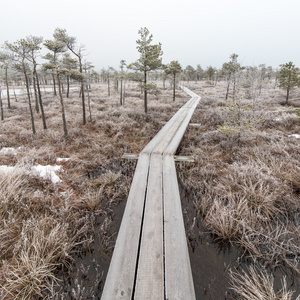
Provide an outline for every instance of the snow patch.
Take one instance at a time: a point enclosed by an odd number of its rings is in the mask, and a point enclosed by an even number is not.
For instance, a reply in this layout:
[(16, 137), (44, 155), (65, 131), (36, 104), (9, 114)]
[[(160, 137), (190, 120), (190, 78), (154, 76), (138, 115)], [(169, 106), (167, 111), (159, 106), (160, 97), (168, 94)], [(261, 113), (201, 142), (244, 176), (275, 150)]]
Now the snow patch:
[(59, 162), (65, 162), (71, 159), (69, 158), (57, 158), (56, 161)]
[(2, 173), (6, 174), (14, 171), (15, 169), (15, 167), (11, 166), (1, 165), (0, 168), (0, 173)]
[(25, 147), (18, 147), (17, 149), (10, 147), (4, 147), (0, 150), (0, 154), (9, 154), (16, 155), (17, 153), (17, 151), (21, 150)]
[(293, 137), (299, 139), (300, 138), (300, 134), (292, 134), (290, 135), (289, 136), (289, 137)]
[(36, 166), (31, 167), (31, 171), (33, 175), (40, 176), (41, 178), (51, 180), (54, 184), (62, 182), (62, 180), (57, 176), (55, 172), (59, 172), (63, 171), (62, 166), (56, 166), (58, 165), (52, 166), (48, 165), (44, 166), (40, 165), (36, 165)]

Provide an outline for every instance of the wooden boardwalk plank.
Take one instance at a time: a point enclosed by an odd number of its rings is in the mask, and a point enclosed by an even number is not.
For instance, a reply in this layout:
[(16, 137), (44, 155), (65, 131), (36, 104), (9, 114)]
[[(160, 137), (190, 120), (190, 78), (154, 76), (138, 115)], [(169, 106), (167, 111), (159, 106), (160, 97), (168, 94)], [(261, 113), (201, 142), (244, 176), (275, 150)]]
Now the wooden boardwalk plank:
[(146, 300), (151, 299), (164, 299), (164, 267), (163, 244), (163, 220), (162, 185), (162, 156), (153, 154), (151, 156), (149, 177), (143, 226), (142, 237), (140, 248), (140, 253), (137, 272), (136, 286), (134, 298)]
[(148, 144), (140, 154), (119, 232), (101, 300), (126, 299), (146, 300), (151, 299), (160, 300), (195, 299), (194, 288), (189, 259), (177, 180), (175, 165), (173, 156), (181, 140), (200, 97), (187, 89), (182, 89), (193, 97), (183, 106), (177, 112), (152, 140)]
[(163, 179), (164, 201), (164, 218), (165, 252), (165, 273), (166, 299), (171, 300), (196, 300), (192, 275), (186, 238), (182, 212), (175, 165), (173, 156), (169, 155), (165, 155), (163, 159)]
[(139, 249), (139, 244), (141, 227), (145, 196), (148, 178), (148, 172), (150, 157), (146, 154), (141, 154), (135, 172), (127, 202), (117, 239), (107, 276), (101, 300), (108, 300), (131, 299), (134, 286), (137, 260), (137, 256)]
[(187, 128), (194, 111), (200, 100), (200, 96), (192, 98), (193, 101), (190, 102), (190, 109), (187, 111), (186, 116), (181, 125), (177, 130), (172, 140), (168, 145), (164, 152), (164, 154), (172, 154), (174, 155), (177, 150), (178, 147)]

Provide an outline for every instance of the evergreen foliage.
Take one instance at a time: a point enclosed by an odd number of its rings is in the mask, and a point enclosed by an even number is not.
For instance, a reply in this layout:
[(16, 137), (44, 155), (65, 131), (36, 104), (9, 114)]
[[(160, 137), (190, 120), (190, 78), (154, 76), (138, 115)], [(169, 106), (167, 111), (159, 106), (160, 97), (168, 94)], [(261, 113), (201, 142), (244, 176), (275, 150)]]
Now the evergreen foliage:
[(171, 61), (171, 62), (163, 68), (166, 70), (164, 70), (166, 74), (171, 74), (173, 78), (173, 101), (175, 101), (175, 97), (176, 83), (176, 75), (182, 72), (182, 68), (179, 62), (177, 61)]
[(158, 69), (162, 67), (162, 56), (163, 52), (161, 49), (161, 43), (157, 44), (151, 44), (153, 40), (153, 36), (146, 27), (139, 29), (140, 39), (136, 40), (137, 45), (137, 49), (140, 54), (140, 58), (135, 62), (129, 65), (128, 68), (138, 71), (143, 73), (143, 83), (142, 88), (144, 92), (144, 105), (145, 113), (147, 113), (147, 93), (149, 89), (147, 86), (147, 78), (148, 72)]
[(278, 81), (279, 79), (279, 87), (286, 90), (286, 100), (285, 104), (287, 105), (288, 103), (290, 91), (295, 87), (300, 85), (300, 73), (299, 68), (295, 67), (295, 65), (291, 62), (288, 63), (280, 65), (281, 67), (279, 74)]

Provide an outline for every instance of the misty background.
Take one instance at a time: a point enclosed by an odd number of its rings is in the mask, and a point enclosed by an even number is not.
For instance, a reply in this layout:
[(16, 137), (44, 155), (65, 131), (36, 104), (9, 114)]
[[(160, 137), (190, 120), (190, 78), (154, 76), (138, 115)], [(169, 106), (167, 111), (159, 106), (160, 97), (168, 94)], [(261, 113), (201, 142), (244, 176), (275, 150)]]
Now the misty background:
[(178, 60), (182, 66), (191, 65), (195, 68), (198, 63), (204, 68), (210, 65), (219, 69), (225, 61), (229, 61), (230, 54), (237, 53), (239, 62), (244, 65), (255, 65), (264, 64), (276, 67), (291, 60), (296, 66), (300, 66), (300, 2), (296, 0), (209, 0), (188, 0), (184, 1), (160, 0), (143, 1), (131, 0), (124, 1), (118, 0), (105, 1), (101, 0), (53, 0), (49, 1), (35, 0), (1, 0), (0, 11), (0, 23), (1, 29), (0, 42), (1, 46), (6, 41), (12, 42), (30, 35), (42, 36), (46, 39), (52, 39), (52, 35), (56, 27), (65, 28), (70, 36), (75, 36), (79, 44), (85, 45), (86, 51), (85, 59), (93, 64), (97, 72), (109, 66), (118, 69), (120, 60), (124, 59), (128, 63), (135, 61), (139, 56), (136, 47), (136, 41), (139, 37), (138, 30), (142, 27), (147, 27), (154, 38), (153, 43), (162, 42), (163, 58), (163, 63), (167, 63), (173, 60)]

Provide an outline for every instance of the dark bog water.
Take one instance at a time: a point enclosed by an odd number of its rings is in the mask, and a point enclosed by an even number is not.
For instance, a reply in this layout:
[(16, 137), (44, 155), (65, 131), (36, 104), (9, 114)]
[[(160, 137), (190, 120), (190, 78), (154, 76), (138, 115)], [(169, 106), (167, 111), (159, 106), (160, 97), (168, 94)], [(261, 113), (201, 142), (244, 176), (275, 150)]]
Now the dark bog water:
[(222, 299), (234, 299), (229, 289), (228, 274), (229, 267), (235, 267), (239, 265), (239, 251), (235, 248), (230, 246), (230, 244), (222, 244), (214, 242), (212, 238), (203, 225), (201, 219), (183, 188), (180, 189), (185, 225), (187, 234), (190, 258), (196, 296), (197, 299), (211, 299), (215, 300)]
[[(202, 219), (198, 214), (183, 188), (180, 189), (188, 244), (196, 296), (197, 299), (210, 300), (236, 299), (232, 293), (229, 286), (228, 272), (230, 268), (245, 268), (247, 261), (241, 260), (238, 249), (227, 244), (222, 244), (215, 242), (213, 238), (206, 230), (202, 223)], [(108, 216), (98, 216), (95, 221), (95, 239), (89, 251), (76, 259), (75, 265), (71, 272), (61, 272), (60, 278), (61, 280), (60, 289), (56, 297), (52, 297), (52, 299), (100, 299), (106, 276), (108, 270), (113, 248), (121, 221), (126, 202), (125, 198), (118, 206), (113, 207), (113, 212)], [(281, 289), (281, 284), (280, 280), (286, 275), (285, 270), (277, 270), (275, 277), (275, 289)], [(290, 277), (288, 280), (288, 289), (296, 290), (294, 281)]]

